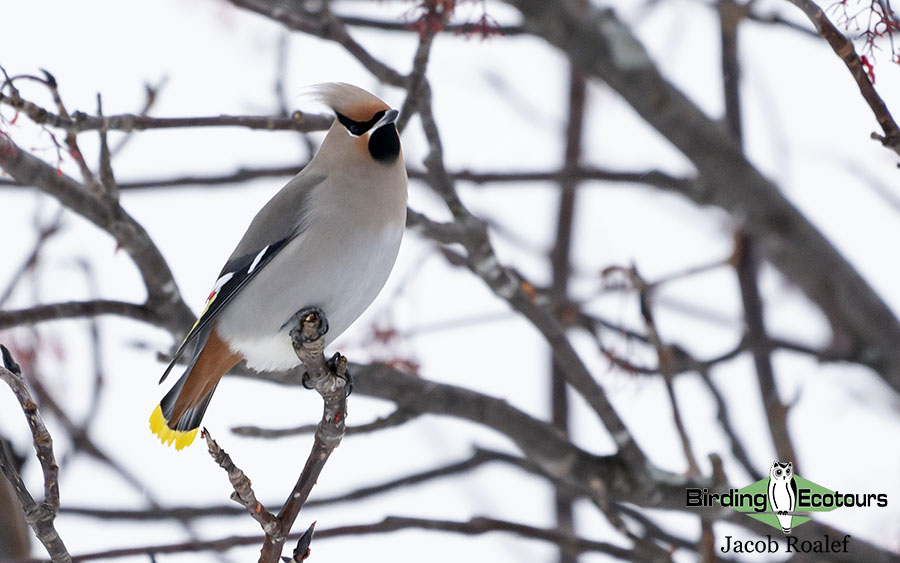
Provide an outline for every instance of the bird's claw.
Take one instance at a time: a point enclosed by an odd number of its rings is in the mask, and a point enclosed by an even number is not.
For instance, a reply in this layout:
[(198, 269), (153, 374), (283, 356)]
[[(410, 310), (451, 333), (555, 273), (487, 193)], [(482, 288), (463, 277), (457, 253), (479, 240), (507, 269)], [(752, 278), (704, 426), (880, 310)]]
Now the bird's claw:
[(345, 387), (346, 397), (351, 394), (353, 389), (354, 379), (348, 368), (346, 360), (341, 354), (336, 352), (326, 363), (332, 374), (345, 380)]
[(308, 372), (304, 371), (303, 376), (302, 374), (301, 382), (304, 388), (307, 389), (315, 389), (314, 385), (310, 383), (310, 377)]

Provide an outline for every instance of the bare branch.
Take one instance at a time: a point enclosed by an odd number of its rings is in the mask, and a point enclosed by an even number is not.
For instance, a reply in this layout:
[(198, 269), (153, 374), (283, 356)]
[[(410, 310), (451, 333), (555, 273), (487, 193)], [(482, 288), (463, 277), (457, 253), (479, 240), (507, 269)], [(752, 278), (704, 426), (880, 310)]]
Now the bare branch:
[[(528, 172), (483, 172), (464, 170), (449, 173), (450, 178), (455, 181), (469, 182), (488, 187), (518, 187), (528, 183), (601, 181), (630, 184), (641, 184), (679, 193), (688, 193), (696, 191), (696, 180), (689, 178), (679, 178), (658, 170), (627, 172), (583, 166), (570, 169)], [(303, 166), (286, 165), (260, 168), (240, 168), (230, 173), (203, 175), (193, 175), (119, 182), (120, 190), (132, 190), (181, 187), (187, 185), (196, 185), (207, 189), (219, 186), (227, 186), (260, 178), (293, 176), (301, 171)], [(407, 173), (410, 179), (423, 180), (427, 179), (427, 171), (408, 168)], [(0, 179), (0, 186), (24, 186), (14, 180)]]
[[(412, 25), (405, 22), (397, 21), (376, 20), (363, 17), (344, 15), (335, 15), (340, 22), (349, 27), (358, 27), (390, 31), (417, 32)], [(479, 33), (483, 30), (475, 23), (460, 23), (458, 24), (444, 24), (443, 31), (459, 35), (470, 35), (474, 33)], [(522, 26), (508, 25), (496, 25), (491, 27), (491, 32), (500, 36), (514, 36), (524, 34)]]
[[(2, 307), (10, 297), (15, 289), (20, 279), (37, 264), (38, 258), (46, 242), (58, 232), (62, 225), (62, 210), (61, 210), (48, 225), (42, 226), (38, 229), (38, 236), (33, 248), (21, 265), (12, 275), (8, 285), (0, 294), (0, 307)], [(0, 311), (0, 315), (4, 314)]]
[(164, 328), (169, 328), (169, 323), (162, 319), (151, 309), (147, 306), (124, 302), (104, 300), (57, 303), (36, 306), (26, 309), (7, 311), (0, 311), (0, 329), (23, 325), (31, 325), (42, 322), (57, 320), (90, 317), (109, 314), (126, 317), (145, 322)]
[(702, 380), (706, 385), (714, 399), (716, 406), (716, 416), (721, 426), (723, 431), (728, 438), (731, 445), (731, 452), (747, 473), (752, 479), (757, 480), (762, 479), (763, 475), (755, 468), (743, 443), (729, 417), (729, 411), (728, 406), (722, 394), (715, 385), (707, 369), (698, 371)]
[(774, 445), (779, 460), (791, 460), (797, 468), (798, 462), (787, 427), (787, 409), (781, 402), (778, 396), (771, 356), (771, 349), (763, 318), (763, 306), (757, 282), (757, 265), (754, 253), (755, 246), (751, 238), (739, 232), (736, 236), (735, 268), (739, 283), (744, 310), (744, 316), (747, 329), (747, 342), (754, 359), (760, 392)]
[(323, 312), (317, 309), (308, 310), (296, 314), (297, 326), (290, 331), (295, 352), (306, 368), (306, 373), (303, 380), (305, 385), (315, 389), (322, 396), (324, 405), (322, 418), (316, 431), (312, 450), (297, 482), (278, 515), (279, 529), (275, 532), (267, 532), (260, 555), (259, 563), (275, 563), (279, 561), (287, 535), (332, 452), (340, 443), (344, 435), (349, 381), (346, 358), (337, 354), (327, 363), (324, 357), (325, 340), (321, 338), (327, 331), (327, 320)]
[(241, 469), (235, 466), (230, 456), (217, 444), (208, 431), (204, 428), (202, 434), (206, 440), (209, 452), (218, 465), (225, 470), (234, 489), (231, 498), (245, 507), (252, 517), (259, 522), (265, 534), (269, 535), (277, 532), (280, 524), (275, 516), (267, 510), (265, 506), (257, 500), (250, 481)]
[[(356, 426), (347, 427), (345, 431), (346, 436), (369, 433), (388, 428), (394, 428), (418, 417), (419, 413), (407, 408), (399, 407), (388, 415), (377, 419), (369, 423)], [(317, 430), (318, 425), (311, 424), (291, 428), (269, 429), (256, 426), (239, 426), (231, 429), (232, 433), (240, 436), (271, 439), (313, 433)]]
[(672, 369), (674, 356), (672, 348), (664, 343), (658, 331), (652, 310), (651, 293), (636, 269), (633, 265), (630, 270), (632, 282), (639, 293), (640, 311), (649, 339), (657, 353), (658, 368), (663, 378), (672, 412), (673, 420), (679, 435), (687, 464), (689, 475), (700, 475), (700, 470), (693, 453), (693, 448), (688, 434), (682, 419), (674, 388), (674, 380), (676, 372)]
[(0, 93), (0, 102), (21, 111), (35, 123), (64, 130), (71, 135), (86, 131), (100, 130), (129, 132), (143, 130), (194, 127), (240, 127), (249, 129), (274, 131), (279, 130), (307, 132), (328, 130), (333, 120), (333, 116), (321, 114), (310, 114), (297, 110), (290, 117), (277, 116), (245, 116), (223, 115), (213, 116), (160, 118), (134, 114), (122, 114), (109, 116), (91, 115), (81, 112), (74, 112), (71, 116), (53, 113), (16, 95), (7, 95)]
[[(562, 178), (559, 185), (560, 189), (555, 243), (550, 253), (550, 263), (553, 277), (551, 290), (555, 303), (568, 303), (569, 284), (571, 271), (571, 254), (578, 184), (574, 179)], [(586, 80), (581, 70), (572, 63), (570, 70), (568, 100), (568, 124), (563, 158), (565, 169), (577, 169), (581, 158), (587, 91)], [(565, 436), (569, 437), (569, 406), (566, 374), (550, 354), (550, 402), (552, 422)], [(564, 488), (557, 488), (555, 492), (555, 512), (557, 527), (564, 532), (575, 533), (574, 495)], [(560, 549), (558, 563), (576, 563), (576, 555)], [(556, 314), (562, 317), (564, 309)]]
[(884, 136), (872, 132), (872, 137), (880, 141), (882, 145), (893, 150), (900, 156), (900, 129), (883, 100), (877, 92), (861, 62), (852, 43), (833, 25), (822, 10), (810, 0), (788, 0), (804, 12), (816, 28), (820, 36), (826, 40), (840, 59), (844, 62), (856, 82), (861, 94), (866, 101), (883, 130)]
[(44, 499), (39, 505), (34, 499), (25, 486), (13, 462), (9, 457), (5, 448), (0, 448), (0, 469), (13, 487), (25, 513), (26, 520), (33, 530), (39, 541), (43, 544), (54, 563), (65, 563), (73, 561), (55, 528), (54, 522), (59, 506), (58, 468), (53, 451), (52, 439), (46, 427), (36, 404), (32, 398), (19, 368), (5, 346), (0, 345), (2, 360), (0, 367), (0, 377), (12, 390), (22, 408), (32, 434), (34, 448), (42, 469), (44, 480)]

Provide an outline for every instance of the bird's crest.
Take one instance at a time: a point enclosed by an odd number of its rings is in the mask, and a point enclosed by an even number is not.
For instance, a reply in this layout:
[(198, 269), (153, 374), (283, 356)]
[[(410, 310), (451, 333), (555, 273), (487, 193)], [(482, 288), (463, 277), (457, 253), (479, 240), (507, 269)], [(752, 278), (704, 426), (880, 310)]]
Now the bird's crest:
[(376, 112), (391, 109), (386, 103), (372, 94), (358, 87), (345, 83), (324, 83), (312, 86), (308, 90), (308, 95), (312, 98), (325, 104), (335, 111), (353, 120), (365, 122), (372, 118)]

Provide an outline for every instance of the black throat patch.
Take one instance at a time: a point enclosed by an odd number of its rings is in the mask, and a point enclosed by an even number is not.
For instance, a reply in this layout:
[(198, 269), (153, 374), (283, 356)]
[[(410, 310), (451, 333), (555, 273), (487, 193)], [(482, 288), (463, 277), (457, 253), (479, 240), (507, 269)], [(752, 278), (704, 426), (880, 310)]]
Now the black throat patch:
[(368, 148), (371, 155), (374, 160), (387, 164), (394, 162), (400, 154), (400, 141), (397, 129), (394, 122), (380, 127), (371, 134), (368, 144)]

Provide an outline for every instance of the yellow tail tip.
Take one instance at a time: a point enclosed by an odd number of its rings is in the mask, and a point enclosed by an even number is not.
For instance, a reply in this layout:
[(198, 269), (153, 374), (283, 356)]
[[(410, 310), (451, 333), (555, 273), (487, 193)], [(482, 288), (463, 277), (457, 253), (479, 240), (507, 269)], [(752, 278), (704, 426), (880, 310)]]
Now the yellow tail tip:
[(150, 417), (149, 424), (151, 432), (157, 436), (163, 444), (170, 445), (174, 442), (176, 450), (180, 450), (189, 445), (193, 442), (199, 429), (196, 428), (189, 431), (180, 431), (169, 428), (168, 424), (161, 410), (161, 406), (157, 405)]

